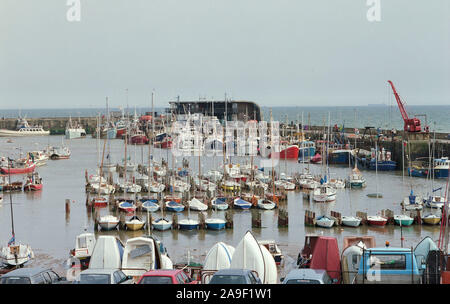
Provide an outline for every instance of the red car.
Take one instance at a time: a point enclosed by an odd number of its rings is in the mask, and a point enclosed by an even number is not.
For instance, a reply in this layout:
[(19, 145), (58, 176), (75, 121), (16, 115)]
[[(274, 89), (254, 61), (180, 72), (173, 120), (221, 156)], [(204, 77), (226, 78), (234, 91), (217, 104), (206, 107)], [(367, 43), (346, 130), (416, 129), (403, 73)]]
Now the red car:
[(167, 269), (165, 270), (152, 270), (147, 272), (142, 275), (137, 284), (197, 284), (199, 281), (192, 280), (183, 270), (177, 269), (175, 270)]

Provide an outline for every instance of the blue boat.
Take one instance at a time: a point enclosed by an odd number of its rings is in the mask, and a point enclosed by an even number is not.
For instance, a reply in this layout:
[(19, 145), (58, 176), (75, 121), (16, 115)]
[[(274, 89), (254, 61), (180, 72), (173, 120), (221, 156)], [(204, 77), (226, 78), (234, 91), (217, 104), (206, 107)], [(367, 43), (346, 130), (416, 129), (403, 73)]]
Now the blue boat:
[(152, 212), (157, 212), (155, 211), (159, 210), (158, 200), (154, 199), (150, 199), (152, 200), (147, 200), (143, 202), (142, 207), (145, 211)]
[(311, 141), (305, 141), (307, 140), (300, 142), (299, 149), (298, 160), (301, 162), (305, 161), (305, 162), (310, 160), (310, 158), (314, 156), (316, 151), (315, 143)]
[(207, 229), (216, 230), (220, 230), (225, 228), (226, 221), (222, 219), (216, 218), (210, 218), (205, 220), (206, 225)]
[(375, 159), (372, 159), (369, 164), (369, 168), (370, 170), (387, 171), (391, 171), (396, 170), (397, 164), (395, 161), (378, 161), (378, 163), (375, 162)]
[(434, 177), (439, 179), (440, 178), (448, 178), (449, 171), (450, 161), (448, 158), (449, 157), (443, 157), (439, 159), (435, 159), (433, 163), (433, 167)]
[(214, 198), (211, 203), (212, 207), (212, 209), (220, 210), (224, 210), (228, 209), (229, 206), (227, 202), (225, 197), (217, 197), (219, 198)]
[(166, 208), (168, 211), (177, 212), (182, 212), (184, 209), (185, 208), (184, 205), (178, 203), (173, 201), (170, 201), (165, 203)]
[(188, 219), (183, 219), (179, 221), (179, 229), (184, 230), (191, 230), (198, 229), (199, 223), (197, 220), (186, 218)]
[(234, 207), (240, 209), (249, 209), (253, 206), (252, 205), (251, 203), (240, 198), (236, 198), (234, 201)]
[(337, 164), (348, 165), (349, 163), (353, 163), (354, 161), (355, 156), (353, 150), (349, 149), (339, 149), (341, 150), (336, 150), (332, 151), (329, 155), (328, 160), (329, 164)]
[(159, 218), (152, 221), (152, 225), (155, 230), (164, 231), (172, 228), (172, 221), (164, 218)]

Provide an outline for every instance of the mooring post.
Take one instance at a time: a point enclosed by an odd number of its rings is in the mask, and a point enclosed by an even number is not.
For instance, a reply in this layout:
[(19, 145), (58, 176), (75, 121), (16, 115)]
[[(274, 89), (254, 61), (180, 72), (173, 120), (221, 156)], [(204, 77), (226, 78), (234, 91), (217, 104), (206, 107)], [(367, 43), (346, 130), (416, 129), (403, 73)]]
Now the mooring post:
[(66, 215), (70, 214), (70, 199), (66, 199), (65, 202), (65, 209)]

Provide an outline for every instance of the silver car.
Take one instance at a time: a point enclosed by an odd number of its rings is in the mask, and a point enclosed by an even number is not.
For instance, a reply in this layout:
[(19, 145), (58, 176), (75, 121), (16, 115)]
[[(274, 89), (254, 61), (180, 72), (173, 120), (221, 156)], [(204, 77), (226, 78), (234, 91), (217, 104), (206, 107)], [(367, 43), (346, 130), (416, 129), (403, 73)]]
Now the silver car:
[(76, 284), (133, 284), (133, 278), (124, 274), (120, 269), (88, 269), (81, 272), (77, 278), (73, 283)]
[(295, 269), (290, 271), (286, 277), (281, 279), (282, 284), (334, 284), (337, 280), (331, 279), (325, 270), (320, 270), (304, 268), (305, 269)]

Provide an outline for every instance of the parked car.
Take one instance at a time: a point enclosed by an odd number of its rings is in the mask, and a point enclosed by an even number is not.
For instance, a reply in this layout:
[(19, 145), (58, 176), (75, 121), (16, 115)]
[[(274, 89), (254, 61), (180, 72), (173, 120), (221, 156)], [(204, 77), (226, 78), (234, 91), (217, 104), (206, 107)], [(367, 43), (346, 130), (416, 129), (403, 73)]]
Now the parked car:
[(208, 284), (261, 284), (261, 281), (255, 271), (246, 269), (223, 269), (214, 273), (214, 274)]
[(295, 269), (291, 270), (285, 278), (281, 278), (282, 284), (332, 284), (337, 282), (337, 279), (331, 279), (326, 270), (311, 269), (305, 268), (300, 269)]
[(51, 269), (38, 267), (34, 267), (32, 268), (20, 268), (9, 272), (0, 277), (0, 284), (56, 284), (67, 283), (66, 277), (61, 277)]
[(76, 284), (133, 284), (133, 280), (131, 276), (127, 276), (119, 269), (88, 269), (81, 272), (77, 278), (73, 283)]
[(176, 269), (172, 270), (152, 270), (147, 272), (142, 275), (137, 284), (197, 284), (198, 282), (190, 278), (190, 276), (180, 269)]

